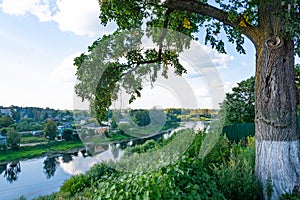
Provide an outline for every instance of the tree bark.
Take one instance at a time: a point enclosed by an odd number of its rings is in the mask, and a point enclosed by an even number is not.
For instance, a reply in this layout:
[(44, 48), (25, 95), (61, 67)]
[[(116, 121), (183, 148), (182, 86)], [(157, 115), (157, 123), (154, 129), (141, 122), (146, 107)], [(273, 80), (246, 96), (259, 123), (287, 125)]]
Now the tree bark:
[(272, 199), (277, 200), (282, 193), (290, 193), (294, 188), (299, 188), (300, 182), (299, 138), (297, 122), (297, 101), (294, 68), (294, 45), (292, 40), (283, 40), (282, 38), (274, 36), (262, 36), (257, 43), (257, 52), (255, 98), (256, 153), (255, 172), (257, 177), (262, 184), (263, 188), (264, 199)]

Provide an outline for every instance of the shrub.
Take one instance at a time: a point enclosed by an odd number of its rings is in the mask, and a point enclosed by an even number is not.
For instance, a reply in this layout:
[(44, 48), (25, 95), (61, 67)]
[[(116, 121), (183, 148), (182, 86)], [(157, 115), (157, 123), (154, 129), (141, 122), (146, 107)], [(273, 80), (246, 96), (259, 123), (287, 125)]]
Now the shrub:
[(132, 153), (143, 153), (147, 152), (151, 150), (153, 150), (157, 147), (157, 143), (154, 140), (150, 139), (152, 140), (147, 140), (144, 144), (135, 146), (134, 147), (130, 147), (125, 150), (129, 152)]
[(300, 198), (300, 192), (296, 190), (295, 190), (291, 193), (284, 194), (280, 196), (280, 200), (299, 200)]
[(77, 193), (81, 192), (86, 188), (90, 187), (92, 185), (98, 180), (105, 174), (111, 174), (116, 172), (115, 170), (106, 166), (105, 164), (101, 163), (102, 164), (97, 164), (92, 167), (85, 175), (82, 174), (74, 176), (64, 182), (60, 189), (61, 193), (68, 193), (72, 196), (73, 196)]
[(108, 167), (106, 164), (102, 163), (98, 164), (97, 164), (91, 167), (90, 169), (86, 174), (91, 181), (94, 182), (100, 179), (103, 175), (107, 174), (109, 175), (115, 173), (117, 173), (117, 171), (113, 168)]
[(194, 199), (198, 200), (205, 199), (225, 199), (219, 191), (213, 177), (206, 173), (202, 166), (201, 161), (185, 156), (175, 164), (166, 167), (158, 171), (135, 173), (123, 173), (118, 175), (114, 174), (110, 175), (111, 176), (105, 175), (98, 183), (96, 195), (98, 199), (176, 199)]
[(90, 186), (90, 179), (89, 181), (88, 176), (85, 176), (81, 174), (79, 175), (73, 176), (69, 179), (64, 182), (60, 189), (61, 192), (66, 193), (70, 193), (72, 196), (84, 190), (85, 188)]
[(237, 200), (243, 199), (244, 200), (261, 199), (262, 190), (260, 184), (256, 180), (254, 173), (254, 166), (255, 146), (253, 138), (248, 138), (249, 143), (247, 147), (244, 147), (240, 144), (234, 144), (231, 149), (230, 159), (229, 161), (218, 166), (214, 165), (212, 169), (219, 189), (220, 189), (226, 198), (226, 199)]
[[(230, 150), (230, 143), (226, 136), (218, 136), (216, 139), (217, 141), (211, 149), (202, 159), (204, 165), (209, 167), (209, 166), (213, 164), (218, 165), (223, 163), (229, 160)], [(187, 152), (187, 154), (191, 157), (199, 157), (199, 153), (204, 149), (206, 150), (206, 148), (203, 148), (204, 143), (206, 142), (204, 138), (208, 135), (204, 132), (199, 132), (195, 137), (193, 143)]]

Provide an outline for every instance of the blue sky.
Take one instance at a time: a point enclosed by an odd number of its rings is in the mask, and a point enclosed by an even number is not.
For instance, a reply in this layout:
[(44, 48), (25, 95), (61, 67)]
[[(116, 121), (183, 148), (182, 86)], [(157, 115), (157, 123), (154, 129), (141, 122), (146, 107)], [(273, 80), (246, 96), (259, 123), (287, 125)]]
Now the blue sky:
[[(27, 106), (48, 107), (56, 109), (73, 109), (73, 89), (76, 79), (75, 73), (77, 69), (72, 65), (74, 57), (85, 51), (92, 42), (103, 34), (113, 30), (113, 25), (106, 28), (101, 26), (98, 19), (99, 11), (97, 0), (0, 0), (0, 69), (1, 73), (0, 84), (1, 97), (0, 100), (0, 105), (7, 106), (13, 105), (22, 106)], [(251, 43), (247, 40), (245, 46), (248, 55), (240, 55), (236, 53), (233, 45), (226, 45), (228, 54), (226, 55), (219, 54), (207, 47), (202, 47), (216, 67), (221, 78), (225, 91), (228, 92), (236, 83), (249, 77), (255, 73), (255, 60), (254, 49)], [(203, 84), (197, 85), (197, 78), (193, 78), (189, 77), (194, 89), (195, 94), (199, 100), (199, 107), (211, 107), (204, 102), (210, 95), (206, 88), (202, 88)], [(199, 42), (203, 44), (204, 37), (200, 37)], [(153, 91), (152, 95), (158, 95), (161, 91), (157, 90), (158, 94)], [(295, 60), (299, 64), (299, 58)], [(148, 98), (146, 93), (144, 100)], [(142, 102), (143, 98), (138, 101)], [(203, 35), (202, 31), (199, 35)]]

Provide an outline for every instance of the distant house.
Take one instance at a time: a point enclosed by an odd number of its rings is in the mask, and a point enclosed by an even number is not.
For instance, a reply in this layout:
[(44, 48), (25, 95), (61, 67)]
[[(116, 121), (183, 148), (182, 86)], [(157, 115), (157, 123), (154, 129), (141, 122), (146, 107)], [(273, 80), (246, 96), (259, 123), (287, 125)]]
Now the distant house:
[(96, 132), (94, 133), (102, 134), (107, 131), (107, 133), (110, 129), (110, 126), (103, 124), (100, 126), (98, 123), (94, 122), (93, 123), (87, 124), (81, 127), (84, 129), (93, 130)]
[(7, 137), (0, 135), (0, 146), (7, 146)]
[(11, 113), (11, 109), (9, 108), (2, 108), (4, 109), (0, 109), (0, 113), (4, 115), (10, 115)]

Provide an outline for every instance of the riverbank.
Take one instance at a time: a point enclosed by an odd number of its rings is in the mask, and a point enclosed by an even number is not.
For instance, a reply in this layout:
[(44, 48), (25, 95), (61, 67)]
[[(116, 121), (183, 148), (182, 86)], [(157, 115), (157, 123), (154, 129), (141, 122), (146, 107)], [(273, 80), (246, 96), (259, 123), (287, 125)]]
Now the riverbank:
[(47, 154), (56, 154), (70, 152), (76, 151), (84, 149), (84, 146), (81, 141), (71, 142), (62, 141), (58, 142), (54, 141), (56, 142), (50, 142), (46, 144), (41, 144), (34, 146), (26, 146), (20, 147), (20, 149), (16, 151), (17, 150), (4, 150), (0, 151), (0, 163), (6, 163), (8, 162), (21, 160), (39, 157), (43, 156)]

